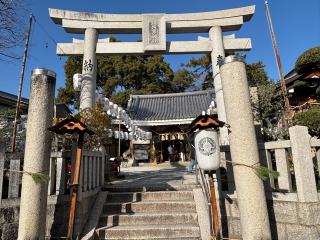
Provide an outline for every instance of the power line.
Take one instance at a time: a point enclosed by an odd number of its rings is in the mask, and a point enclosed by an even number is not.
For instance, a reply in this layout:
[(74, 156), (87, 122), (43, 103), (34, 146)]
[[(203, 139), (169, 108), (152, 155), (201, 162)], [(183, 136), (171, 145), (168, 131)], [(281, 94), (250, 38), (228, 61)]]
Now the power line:
[(38, 25), (42, 30), (54, 44), (56, 44), (57, 47), (65, 54), (65, 53), (62, 48), (59, 47), (58, 43), (49, 33), (39, 22), (35, 17), (34, 15), (33, 18), (36, 24), (38, 24)]
[(0, 52), (0, 56), (1, 54), (2, 56), (17, 60), (19, 60), (23, 57), (18, 57), (10, 55)]
[[(36, 29), (34, 26), (31, 30), (30, 41), (29, 52), (28, 57), (31, 59), (35, 60), (38, 64), (42, 64), (43, 63), (38, 57), (38, 56), (32, 54), (32, 52), (37, 52), (33, 50), (35, 50), (37, 46), (36, 41), (37, 39), (33, 36), (37, 36), (35, 35)], [(34, 16), (33, 18), (33, 19), (35, 23)]]

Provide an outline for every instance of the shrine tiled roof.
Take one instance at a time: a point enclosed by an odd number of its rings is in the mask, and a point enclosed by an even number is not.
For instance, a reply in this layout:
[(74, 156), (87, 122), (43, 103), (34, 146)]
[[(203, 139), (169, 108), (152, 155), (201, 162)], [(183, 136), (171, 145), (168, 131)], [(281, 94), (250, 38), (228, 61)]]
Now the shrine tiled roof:
[[(15, 95), (7, 92), (1, 91), (0, 92), (0, 110), (2, 110), (10, 108), (15, 108), (16, 106), (17, 98), (19, 98)], [(55, 106), (55, 117), (59, 118), (63, 118), (68, 116), (72, 114), (72, 113), (66, 104), (62, 103), (56, 103)], [(23, 110), (22, 113), (25, 114), (27, 113), (29, 103), (29, 99), (27, 98), (23, 98), (22, 96), (21, 101), (21, 109)]]
[(206, 111), (214, 97), (214, 90), (207, 90), (205, 91), (201, 91), (178, 93), (162, 94), (140, 95), (132, 95), (129, 100), (128, 107), (128, 112), (132, 120), (136, 121), (145, 122), (152, 122), (156, 123), (158, 121), (165, 122), (176, 121), (177, 124), (181, 120), (188, 121), (192, 120), (202, 113), (202, 111)]
[[(15, 95), (7, 92), (1, 91), (0, 92), (0, 99), (1, 103), (3, 101), (4, 103), (4, 101), (8, 104), (12, 102), (13, 104), (14, 102), (13, 106), (15, 106), (16, 102), (18, 97)], [(22, 96), (21, 101), (22, 103), (27, 104), (29, 103), (29, 100), (27, 98), (23, 98)]]

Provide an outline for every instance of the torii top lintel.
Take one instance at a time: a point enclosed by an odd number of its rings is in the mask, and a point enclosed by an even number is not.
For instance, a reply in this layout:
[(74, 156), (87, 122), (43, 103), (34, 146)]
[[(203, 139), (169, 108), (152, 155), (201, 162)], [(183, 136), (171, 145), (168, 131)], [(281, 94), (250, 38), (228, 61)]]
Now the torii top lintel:
[[(141, 33), (143, 26), (143, 19), (145, 15), (155, 15), (153, 14), (113, 14), (93, 13), (70, 11), (49, 8), (49, 14), (54, 23), (61, 25), (68, 33), (84, 33), (85, 29), (89, 28), (93, 28), (97, 29), (99, 33), (109, 33), (118, 34), (116, 33), (132, 34)], [(209, 29), (214, 26), (220, 26), (223, 32), (239, 30), (243, 23), (250, 20), (253, 15), (255, 10), (255, 5), (250, 6), (209, 12), (194, 13), (172, 14), (156, 14), (164, 17), (167, 33), (181, 33), (208, 32)]]

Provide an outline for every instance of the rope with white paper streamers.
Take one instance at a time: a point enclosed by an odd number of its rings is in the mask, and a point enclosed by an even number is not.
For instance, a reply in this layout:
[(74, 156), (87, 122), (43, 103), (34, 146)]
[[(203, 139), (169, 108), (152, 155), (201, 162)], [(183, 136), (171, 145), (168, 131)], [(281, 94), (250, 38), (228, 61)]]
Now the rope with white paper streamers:
[[(151, 140), (152, 138), (152, 132), (145, 131), (139, 128), (138, 126), (134, 125), (132, 120), (125, 110), (123, 108), (112, 102), (102, 94), (97, 91), (96, 92), (96, 102), (101, 102), (99, 103), (103, 105), (103, 110), (110, 116), (114, 118), (116, 118), (124, 122), (124, 124), (128, 130), (129, 132), (114, 131), (114, 136), (117, 140), (120, 136), (120, 139), (129, 140), (135, 139), (146, 140)], [(207, 114), (210, 115), (216, 113), (215, 103), (216, 102), (212, 101), (209, 106), (207, 110)]]
[(112, 134), (115, 139), (134, 140), (140, 139), (141, 140), (151, 140), (152, 138), (152, 133), (147, 131), (142, 130), (142, 129), (135, 125), (134, 125), (132, 120), (126, 111), (121, 107), (111, 101), (102, 94), (97, 91), (96, 92), (96, 102), (99, 102), (103, 107), (103, 111), (104, 111), (111, 117), (120, 120), (125, 125), (129, 132), (117, 131), (118, 130), (113, 131), (113, 134)]
[[(126, 140), (140, 139), (141, 140), (152, 140), (152, 132), (145, 131), (140, 128), (136, 125), (133, 124), (133, 121), (125, 110), (121, 107), (111, 101), (107, 98), (101, 93), (96, 90), (96, 102), (100, 102), (103, 107), (103, 111), (105, 111), (110, 117), (118, 119), (124, 123), (129, 132), (118, 131), (114, 131), (110, 130), (110, 137), (114, 136), (117, 140), (118, 138)], [(75, 74), (73, 77), (73, 86), (76, 91), (80, 91), (82, 79), (82, 74)], [(207, 115), (211, 115), (215, 113), (215, 103), (216, 102), (212, 101), (207, 110)]]

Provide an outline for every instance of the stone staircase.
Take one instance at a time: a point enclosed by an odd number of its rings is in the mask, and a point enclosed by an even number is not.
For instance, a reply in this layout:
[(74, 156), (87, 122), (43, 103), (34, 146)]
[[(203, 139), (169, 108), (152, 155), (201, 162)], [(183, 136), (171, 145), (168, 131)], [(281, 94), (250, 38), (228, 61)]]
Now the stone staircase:
[(107, 200), (103, 207), (103, 209), (96, 232), (99, 239), (126, 240), (139, 240), (143, 239), (148, 240), (164, 239), (177, 240), (181, 239), (192, 240), (201, 239), (195, 203), (193, 196), (193, 191), (190, 189), (185, 189), (172, 191), (147, 191), (143, 192), (139, 191), (132, 191), (132, 189), (125, 188), (121, 189), (117, 188), (115, 192), (108, 193)]

